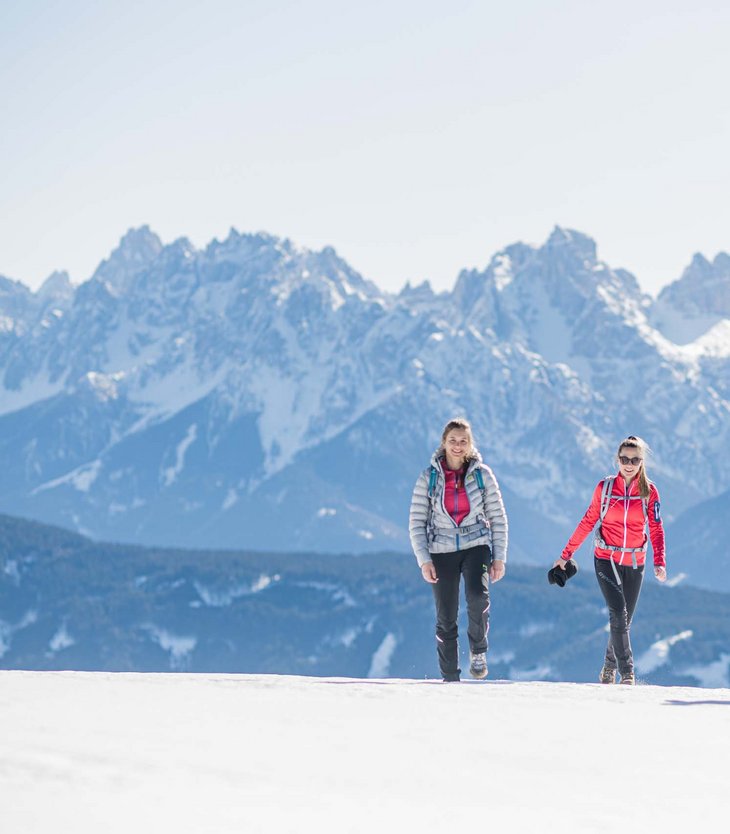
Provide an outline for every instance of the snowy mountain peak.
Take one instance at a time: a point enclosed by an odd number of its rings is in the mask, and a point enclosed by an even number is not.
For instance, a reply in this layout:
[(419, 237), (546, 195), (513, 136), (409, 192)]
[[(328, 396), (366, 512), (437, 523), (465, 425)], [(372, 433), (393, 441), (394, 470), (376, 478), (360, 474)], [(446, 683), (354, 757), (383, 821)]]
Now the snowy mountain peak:
[(652, 323), (666, 336), (679, 344), (685, 344), (696, 340), (724, 319), (730, 319), (730, 256), (721, 251), (711, 263), (703, 254), (696, 253), (680, 278), (662, 290), (658, 297), (651, 314)]
[(713, 267), (719, 272), (726, 275), (730, 275), (730, 254), (723, 252), (719, 252), (716, 256), (713, 262)]
[(682, 277), (686, 277), (695, 280), (700, 280), (712, 270), (712, 263), (700, 252), (694, 254), (689, 266), (685, 270)]
[(195, 254), (196, 250), (194, 246), (188, 238), (184, 236), (176, 239), (165, 249), (170, 249), (187, 257)]
[(597, 261), (597, 250), (595, 241), (588, 236), (578, 231), (557, 226), (556, 225), (543, 248), (549, 251), (561, 250), (563, 252), (567, 251), (572, 256), (582, 261), (588, 261), (591, 265), (595, 265)]
[(428, 280), (425, 280), (416, 285), (412, 285), (408, 280), (398, 295), (398, 299), (406, 301), (420, 301), (433, 299), (435, 294)]
[(52, 299), (58, 299), (66, 301), (70, 300), (74, 292), (74, 288), (68, 273), (65, 271), (54, 271), (43, 283), (36, 292), (36, 296), (44, 301)]
[(245, 275), (253, 273), (258, 274), (268, 269), (272, 269), (277, 262), (294, 254), (294, 249), (290, 242), (264, 232), (250, 233), (239, 233), (233, 226), (224, 240), (213, 239), (201, 253), (204, 258), (217, 263), (224, 263), (230, 266), (236, 266)]
[(147, 224), (135, 229), (131, 229), (123, 236), (117, 249), (113, 252), (111, 257), (130, 262), (141, 264), (145, 264), (155, 259), (162, 249), (163, 245), (159, 237), (151, 230)]
[(695, 304), (703, 304), (705, 312), (719, 312), (715, 302), (719, 302), (723, 310), (730, 312), (730, 295), (730, 255), (720, 252), (711, 263), (702, 253), (696, 253), (693, 257), (690, 264), (684, 271), (679, 279), (663, 289), (659, 296), (665, 298), (684, 296), (687, 301), (691, 294)]
[(118, 250), (131, 257), (137, 258), (141, 260), (150, 260), (154, 258), (162, 248), (162, 243), (158, 235), (150, 229), (149, 225), (145, 224), (136, 228), (130, 228), (121, 238)]
[(211, 242), (210, 246), (222, 246), (228, 248), (235, 248), (239, 247), (243, 244), (254, 247), (270, 244), (276, 244), (280, 239), (269, 233), (261, 231), (252, 233), (241, 233), (235, 227), (231, 227), (227, 236), (223, 241), (215, 240)]
[(145, 225), (135, 229), (130, 229), (122, 238), (107, 260), (103, 261), (90, 280), (105, 284), (113, 295), (122, 295), (128, 290), (133, 282), (134, 277), (152, 263), (156, 259), (163, 249), (163, 245), (159, 237), (150, 230), (149, 226)]
[(31, 295), (27, 287), (19, 281), (0, 275), (0, 298), (5, 297), (10, 297), (21, 296), (26, 297)]

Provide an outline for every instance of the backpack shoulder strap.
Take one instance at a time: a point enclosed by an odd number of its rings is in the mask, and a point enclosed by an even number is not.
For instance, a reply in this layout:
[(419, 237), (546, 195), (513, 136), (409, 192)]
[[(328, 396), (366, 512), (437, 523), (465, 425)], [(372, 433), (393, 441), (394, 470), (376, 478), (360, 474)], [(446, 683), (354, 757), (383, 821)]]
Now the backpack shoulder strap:
[(437, 481), (438, 475), (437, 469), (433, 466), (431, 466), (428, 488), (428, 494), (429, 498), (433, 497), (434, 492)]
[(487, 497), (483, 474), (480, 464), (474, 469), (474, 474), (477, 485), (481, 493), (482, 499), (482, 506), (485, 524), (489, 524), (489, 521), (487, 511)]
[(641, 500), (644, 518), (645, 529), (648, 525), (648, 507), (649, 499), (651, 496), (651, 488), (654, 484), (649, 480), (649, 498), (642, 498)]
[(615, 479), (612, 475), (604, 479), (601, 495), (600, 516), (600, 520), (603, 520), (607, 512), (610, 501), (611, 490)]
[(481, 467), (477, 467), (474, 472), (477, 483), (479, 489), (483, 492), (485, 488), (482, 471), (481, 472)]

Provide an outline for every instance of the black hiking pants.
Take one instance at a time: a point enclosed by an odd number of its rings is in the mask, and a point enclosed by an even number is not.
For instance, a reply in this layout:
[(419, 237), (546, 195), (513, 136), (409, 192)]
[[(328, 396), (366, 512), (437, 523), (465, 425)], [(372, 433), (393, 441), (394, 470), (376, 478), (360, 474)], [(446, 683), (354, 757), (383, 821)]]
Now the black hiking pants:
[(463, 574), (468, 618), (468, 639), (472, 653), (485, 653), (488, 647), (487, 641), (489, 614), (488, 570), (491, 560), (490, 549), (486, 544), (454, 552), (431, 554), (438, 580), (436, 584), (432, 585), (436, 608), (436, 636), (439, 665), (443, 679), (455, 681), (460, 679), (458, 640), (458, 624), (460, 578)]
[(614, 565), (620, 581), (619, 585), (610, 560), (594, 558), (595, 569), (599, 585), (607, 604), (609, 612), (610, 635), (606, 652), (604, 664), (607, 669), (618, 669), (620, 676), (634, 672), (633, 658), (630, 640), (630, 627), (642, 585), (644, 569), (643, 564), (634, 569), (632, 565)]

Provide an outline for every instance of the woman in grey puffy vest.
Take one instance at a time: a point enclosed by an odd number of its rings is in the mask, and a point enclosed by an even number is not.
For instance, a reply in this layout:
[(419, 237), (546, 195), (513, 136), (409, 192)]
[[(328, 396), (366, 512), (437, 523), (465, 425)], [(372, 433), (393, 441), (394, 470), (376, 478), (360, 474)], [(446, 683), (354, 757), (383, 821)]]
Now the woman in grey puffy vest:
[(460, 681), (457, 623), (460, 579), (463, 575), (467, 606), (470, 653), (470, 674), (476, 678), (486, 678), (488, 671), (486, 659), (489, 616), (489, 580), (496, 582), (504, 576), (508, 539), (508, 523), (499, 487), (491, 469), (482, 462), (481, 456), (474, 446), (470, 424), (464, 419), (453, 419), (443, 429), (441, 444), (432, 457), (431, 465), (420, 474), (414, 488), (410, 509), (409, 528), (411, 543), (424, 579), (433, 586), (436, 609), (436, 635), (439, 666), (444, 681)]

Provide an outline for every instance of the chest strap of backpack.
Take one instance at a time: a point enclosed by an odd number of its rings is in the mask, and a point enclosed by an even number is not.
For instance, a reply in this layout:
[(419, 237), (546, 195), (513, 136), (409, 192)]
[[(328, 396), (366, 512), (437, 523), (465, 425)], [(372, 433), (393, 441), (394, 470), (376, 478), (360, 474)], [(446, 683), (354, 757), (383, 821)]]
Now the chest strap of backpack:
[[(641, 547), (631, 548), (610, 545), (606, 543), (602, 536), (602, 530), (601, 526), (609, 507), (612, 498), (622, 501), (641, 500), (644, 519), (644, 528), (645, 532), (648, 521), (647, 500), (639, 496), (632, 496), (628, 495), (614, 496), (611, 493), (615, 477), (609, 477), (604, 480), (601, 497), (600, 523), (596, 530), (594, 538), (596, 546), (604, 550), (619, 552), (631, 553), (633, 569), (637, 569), (636, 553), (646, 553), (648, 545), (648, 539)], [(617, 583), (621, 584), (614, 560), (609, 557)]]

